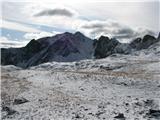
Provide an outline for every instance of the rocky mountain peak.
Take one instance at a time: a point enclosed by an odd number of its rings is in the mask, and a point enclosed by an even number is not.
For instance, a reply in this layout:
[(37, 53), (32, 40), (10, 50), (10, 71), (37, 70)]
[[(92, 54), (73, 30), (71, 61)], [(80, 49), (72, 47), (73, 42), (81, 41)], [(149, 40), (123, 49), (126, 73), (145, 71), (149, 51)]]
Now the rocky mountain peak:
[(79, 36), (85, 36), (80, 32), (78, 31), (74, 33), (74, 35)]
[(102, 58), (106, 57), (111, 54), (113, 53), (114, 49), (117, 45), (118, 44), (120, 43), (115, 39), (109, 39), (109, 37), (101, 36), (99, 39), (99, 41), (98, 39), (94, 45), (95, 45), (95, 51), (94, 56), (97, 58)]
[(12, 64), (17, 66), (24, 67), (28, 67), (37, 65), (43, 63), (53, 61), (62, 62), (68, 62), (86, 59), (90, 59), (94, 56), (96, 58), (104, 58), (110, 55), (115, 54), (129, 54), (135, 51), (150, 48), (148, 47), (152, 45), (158, 41), (160, 41), (160, 34), (157, 39), (154, 37), (150, 35), (146, 35), (142, 38), (138, 38), (134, 40), (130, 43), (120, 43), (117, 39), (113, 38), (110, 38), (106, 36), (102, 36), (97, 40), (93, 40), (87, 37), (80, 32), (77, 32), (73, 34), (68, 32), (63, 33), (55, 35), (56, 36), (41, 38), (37, 40), (32, 39), (25, 47), (19, 48), (14, 48), (2, 49), (1, 52), (1, 63), (4, 65)]
[(149, 46), (158, 41), (157, 40), (155, 37), (154, 37), (150, 35), (146, 35), (142, 38), (138, 38), (134, 40), (130, 43), (131, 47), (133, 47), (135, 49), (139, 50), (148, 48)]
[[(3, 57), (2, 60), (2, 64), (5, 65), (11, 64), (16, 65), (22, 67), (28, 67), (40, 64), (46, 62), (52, 61), (67, 62), (84, 59), (91, 58), (92, 54), (91, 55), (92, 49), (92, 45), (93, 41), (82, 34), (83, 33), (77, 32), (74, 34), (67, 32), (64, 33), (55, 35), (55, 36), (50, 37), (46, 37), (38, 39), (37, 40), (33, 39), (24, 47), (17, 49), (19, 48), (9, 49), (3, 49), (2, 53), (1, 51)], [(6, 58), (10, 59), (6, 61), (5, 58)]]
[(99, 36), (101, 37), (97, 40), (101, 41), (108, 40), (106, 41), (110, 40), (109, 37), (105, 36)]
[(142, 42), (153, 41), (155, 41), (157, 39), (153, 36), (149, 35), (145, 35), (142, 40)]

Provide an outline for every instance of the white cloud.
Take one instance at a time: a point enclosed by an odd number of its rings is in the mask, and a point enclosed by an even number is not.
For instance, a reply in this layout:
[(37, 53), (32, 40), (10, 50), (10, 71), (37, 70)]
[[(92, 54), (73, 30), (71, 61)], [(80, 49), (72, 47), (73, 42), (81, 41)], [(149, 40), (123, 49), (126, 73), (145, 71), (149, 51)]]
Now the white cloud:
[(54, 32), (47, 32), (33, 33), (26, 33), (24, 36), (25, 39), (29, 40), (34, 39), (38, 39), (44, 37), (54, 36), (55, 35), (60, 33), (58, 32), (52, 31)]
[(1, 26), (0, 24), (0, 28), (4, 28), (8, 29), (15, 30), (23, 32), (41, 32), (41, 31), (37, 29), (30, 26), (29, 26), (15, 22), (14, 22), (3, 20)]
[(154, 35), (155, 35), (153, 31), (149, 30), (146, 28), (131, 28), (125, 25), (123, 25), (123, 24), (113, 20), (109, 20), (103, 21), (95, 20), (97, 21), (91, 21), (85, 22), (82, 24), (81, 25), (79, 29), (88, 36), (94, 39), (94, 38), (98, 38), (102, 35), (108, 36), (109, 37), (116, 38), (121, 42), (128, 42), (138, 37), (142, 37), (147, 34)]
[(78, 12), (74, 9), (73, 9), (70, 7), (63, 4), (61, 4), (58, 2), (53, 2), (49, 3), (43, 2), (45, 3), (40, 2), (36, 3), (33, 2), (29, 3), (28, 3), (23, 6), (24, 7), (20, 9), (22, 10), (21, 13), (26, 14), (30, 16), (57, 16), (55, 15), (60, 16), (75, 17), (79, 16), (78, 15)]
[[(71, 7), (63, 5), (64, 4), (50, 3), (28, 3), (21, 9), (23, 14), (27, 16), (27, 20), (30, 21), (32, 21), (32, 23), (40, 25), (44, 25), (46, 26), (60, 28), (66, 30), (75, 30), (79, 24), (83, 21), (80, 17), (79, 19), (79, 14), (76, 10), (71, 8)], [(42, 14), (43, 12), (43, 15), (38, 15), (41, 14)], [(68, 15), (69, 12), (70, 15)], [(67, 14), (66, 13), (67, 10)]]
[(4, 48), (15, 47), (22, 47), (26, 45), (29, 41), (23, 40), (25, 41), (17, 41), (8, 39), (7, 37), (1, 36), (0, 39), (0, 48)]
[[(89, 37), (95, 38), (101, 35), (106, 35), (110, 37), (116, 37), (121, 40), (126, 41), (127, 39), (131, 39), (138, 36), (142, 36), (146, 33), (152, 33), (147, 29), (139, 29), (139, 27), (143, 28), (144, 27), (157, 31), (158, 25), (157, 2), (153, 1), (154, 2), (129, 2), (122, 0), (119, 2), (114, 2), (110, 1), (110, 2), (103, 1), (99, 2), (100, 1), (94, 2), (90, 1), (90, 2), (87, 1), (83, 2), (79, 0), (75, 2), (75, 0), (67, 1), (58, 1), (45, 0), (45, 2), (34, 2), (35, 0), (31, 1), (33, 2), (27, 3), (19, 2), (15, 3), (11, 3), (4, 5), (3, 10), (3, 17), (7, 19), (14, 19), (18, 21), (40, 25), (44, 25), (46, 26), (59, 28), (65, 31), (80, 31)], [(72, 17), (60, 16), (47, 16), (35, 17), (34, 15), (44, 10), (49, 9), (57, 9), (55, 8), (64, 9), (70, 9), (71, 12), (75, 11), (76, 15)], [(35, 30), (28, 30), (22, 29), (29, 33), (24, 36), (26, 39), (30, 39), (34, 38), (36, 39), (41, 37), (50, 36), (51, 34), (47, 32), (47, 33), (40, 32)], [(13, 30), (13, 28), (17, 30), (18, 26), (11, 25)], [(9, 12), (13, 10), (13, 13)], [(112, 19), (117, 20), (116, 22)], [(108, 20), (111, 18), (112, 20)]]
[[(72, 10), (73, 11), (77, 11), (79, 17), (77, 18), (78, 20), (80, 16), (81, 17), (89, 19), (94, 19), (105, 20), (109, 18), (114, 19), (132, 27), (146, 27), (150, 29), (158, 31), (160, 26), (159, 21), (159, 7), (158, 0), (152, 0), (149, 2), (145, 2), (150, 0), (144, 0), (140, 2), (137, 0), (119, 0), (112, 0), (114, 1), (108, 0), (110, 1), (102, 0), (91, 0), (83, 2), (83, 0), (68, 0), (70, 1), (62, 0), (57, 2), (56, 0), (43, 0), (39, 1), (35, 0), (30, 0), (32, 1), (23, 3), (25, 2), (6, 3), (4, 2), (2, 6), (3, 11), (2, 12), (3, 18), (14, 19), (21, 21), (23, 21), (36, 24), (50, 25), (56, 26), (56, 25), (60, 27), (61, 23), (59, 26), (60, 20), (62, 24), (64, 21), (65, 26), (68, 27), (65, 23), (67, 23), (66, 19), (64, 17), (62, 20), (56, 19), (55, 20), (50, 17), (46, 17), (41, 19), (37, 18), (37, 19), (33, 18), (33, 14), (34, 15), (45, 9), (52, 9), (59, 8), (63, 9), (68, 8)], [(70, 23), (69, 20), (68, 23)], [(132, 2), (127, 2), (130, 1)]]
[(38, 17), (43, 16), (59, 16), (72, 17), (74, 16), (74, 12), (71, 12), (73, 11), (65, 8), (53, 8), (55, 9), (51, 8), (53, 9), (47, 9), (40, 11), (36, 14), (34, 16)]

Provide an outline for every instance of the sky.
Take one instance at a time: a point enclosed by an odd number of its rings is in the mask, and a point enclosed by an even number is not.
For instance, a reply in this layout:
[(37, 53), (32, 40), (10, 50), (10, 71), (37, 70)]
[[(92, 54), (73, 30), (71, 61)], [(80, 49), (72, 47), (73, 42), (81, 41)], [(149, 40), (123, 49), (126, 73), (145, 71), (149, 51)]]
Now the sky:
[(73, 33), (77, 31), (81, 32), (88, 37), (95, 39), (99, 38), (102, 35), (118, 39), (121, 42), (128, 42), (138, 37), (142, 37), (146, 34), (157, 36), (160, 29), (160, 25), (159, 21), (160, 17), (160, 4), (159, 0), (141, 0), (141, 3), (137, 0), (86, 0), (59, 0), (59, 3), (55, 0), (12, 0), (12, 2), (8, 0), (0, 0), (1, 8), (0, 15), (1, 21), (0, 27), (1, 31), (0, 42), (0, 47), (19, 47), (24, 46), (32, 39), (37, 39), (43, 37), (49, 36), (53, 36), (57, 34), (65, 32), (69, 32)]

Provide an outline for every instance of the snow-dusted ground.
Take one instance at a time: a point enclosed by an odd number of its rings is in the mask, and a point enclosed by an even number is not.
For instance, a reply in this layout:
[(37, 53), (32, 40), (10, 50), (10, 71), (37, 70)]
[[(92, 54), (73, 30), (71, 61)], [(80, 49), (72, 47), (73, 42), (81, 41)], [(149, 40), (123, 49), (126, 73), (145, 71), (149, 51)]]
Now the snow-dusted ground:
[[(7, 120), (117, 120), (116, 116), (122, 112), (121, 120), (160, 120), (160, 97), (160, 60), (158, 55), (147, 54), (149, 55), (142, 55), (138, 56), (134, 55), (114, 55), (105, 59), (93, 60), (86, 60), (77, 62), (59, 63), (57, 62), (47, 63), (27, 69), (21, 69), (14, 66), (1, 66), (2, 72), (1, 86), (2, 106), (2, 119)], [(22, 99), (23, 97), (29, 101), (24, 103), (14, 104), (15, 99)], [(5, 107), (8, 107), (7, 111)]]

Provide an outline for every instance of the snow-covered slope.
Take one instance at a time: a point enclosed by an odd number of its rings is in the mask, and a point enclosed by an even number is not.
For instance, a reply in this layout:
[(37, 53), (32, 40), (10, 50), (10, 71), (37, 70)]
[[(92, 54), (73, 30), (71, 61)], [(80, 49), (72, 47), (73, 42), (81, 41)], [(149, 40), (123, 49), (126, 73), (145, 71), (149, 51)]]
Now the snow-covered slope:
[[(160, 49), (159, 42), (157, 45), (151, 46), (149, 50), (138, 52), (131, 55), (125, 55), (115, 54), (104, 59), (94, 60), (84, 60), (77, 62), (50, 62), (46, 63), (26, 69), (22, 69), (14, 66), (1, 66), (2, 72), (2, 82), (1, 80), (2, 88), (2, 119), (7, 120), (25, 120), (29, 119), (38, 120), (109, 120), (159, 120), (160, 118), (160, 60), (158, 54)], [(147, 54), (144, 53), (147, 51)]]

